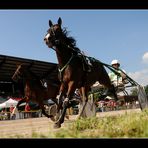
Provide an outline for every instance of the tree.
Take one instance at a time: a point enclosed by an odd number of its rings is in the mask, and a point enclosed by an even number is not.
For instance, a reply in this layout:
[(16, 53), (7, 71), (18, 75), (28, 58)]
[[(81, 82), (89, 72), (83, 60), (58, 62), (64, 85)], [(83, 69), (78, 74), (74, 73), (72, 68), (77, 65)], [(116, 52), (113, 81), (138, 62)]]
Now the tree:
[(132, 89), (131, 89), (130, 93), (131, 91), (130, 95), (137, 96), (138, 95), (137, 92), (137, 88), (136, 87)]

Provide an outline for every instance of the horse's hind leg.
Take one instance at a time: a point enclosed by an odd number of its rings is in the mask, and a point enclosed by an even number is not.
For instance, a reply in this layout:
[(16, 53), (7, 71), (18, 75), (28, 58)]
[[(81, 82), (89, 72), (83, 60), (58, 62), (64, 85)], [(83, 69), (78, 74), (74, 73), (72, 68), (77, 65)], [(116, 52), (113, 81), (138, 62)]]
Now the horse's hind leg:
[(114, 90), (114, 88), (105, 88), (104, 93), (103, 91), (103, 95), (102, 93), (100, 98), (102, 99), (100, 100), (104, 100), (107, 96), (111, 96), (110, 97), (115, 99), (117, 102), (117, 96)]
[(78, 118), (79, 119), (81, 117), (87, 117), (86, 112), (85, 114), (85, 110), (88, 100), (88, 94), (87, 93), (89, 89), (89, 87), (81, 87), (81, 90), (82, 102), (80, 102), (80, 109), (79, 113), (80, 111)]
[(63, 101), (64, 97), (64, 94), (61, 90), (58, 96), (57, 94), (56, 100), (57, 98), (57, 103), (56, 104), (57, 108), (56, 113), (56, 120), (58, 120), (61, 114), (61, 111), (63, 107), (62, 106)]
[(114, 96), (116, 102), (117, 101), (119, 100), (117, 96), (116, 90), (114, 85), (112, 84), (111, 92)]
[(117, 101), (119, 100), (117, 96), (116, 90), (114, 85), (112, 84), (110, 88), (109, 88), (107, 93), (110, 94), (112, 94), (116, 102)]

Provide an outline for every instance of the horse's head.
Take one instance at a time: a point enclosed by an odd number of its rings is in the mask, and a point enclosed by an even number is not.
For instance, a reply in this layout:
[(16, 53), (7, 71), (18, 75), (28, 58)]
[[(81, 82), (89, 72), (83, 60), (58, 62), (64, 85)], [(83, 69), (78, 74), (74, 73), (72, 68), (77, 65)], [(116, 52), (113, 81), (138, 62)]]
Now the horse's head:
[(50, 28), (48, 30), (46, 35), (45, 36), (44, 40), (46, 44), (49, 48), (53, 48), (51, 47), (56, 46), (60, 39), (62, 38), (63, 34), (62, 27), (61, 29), (62, 20), (60, 17), (57, 22), (58, 23), (53, 25), (52, 21), (50, 19), (49, 22), (49, 26)]
[(13, 75), (12, 78), (13, 81), (18, 81), (21, 77), (22, 79), (22, 75), (23, 76), (25, 71), (28, 66), (24, 64), (19, 64), (21, 65), (18, 65), (16, 70)]

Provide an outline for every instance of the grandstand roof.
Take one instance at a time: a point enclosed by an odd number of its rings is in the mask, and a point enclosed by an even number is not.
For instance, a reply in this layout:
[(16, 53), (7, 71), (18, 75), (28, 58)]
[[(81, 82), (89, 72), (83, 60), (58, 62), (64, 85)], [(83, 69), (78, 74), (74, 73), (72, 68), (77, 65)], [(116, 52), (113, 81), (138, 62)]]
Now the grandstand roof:
[(58, 72), (57, 65), (56, 63), (52, 63), (41, 61), (29, 59), (22, 58), (18, 57), (14, 57), (5, 55), (0, 55), (0, 81), (3, 82), (11, 82), (12, 80), (11, 78), (15, 71), (17, 67), (15, 67), (19, 64), (23, 63), (28, 64), (31, 71), (35, 73), (35, 74), (41, 78), (43, 78), (53, 80), (58, 80), (57, 76)]

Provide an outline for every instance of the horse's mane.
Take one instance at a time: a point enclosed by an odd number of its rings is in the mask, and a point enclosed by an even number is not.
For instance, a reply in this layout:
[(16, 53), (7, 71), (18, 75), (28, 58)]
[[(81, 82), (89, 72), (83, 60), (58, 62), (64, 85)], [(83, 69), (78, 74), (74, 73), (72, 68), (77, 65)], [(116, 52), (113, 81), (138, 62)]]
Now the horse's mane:
[(68, 45), (69, 45), (74, 48), (76, 48), (76, 41), (73, 37), (69, 36), (67, 35), (69, 35), (69, 31), (67, 31), (65, 27), (64, 27), (62, 31), (63, 35), (65, 39), (65, 43)]

